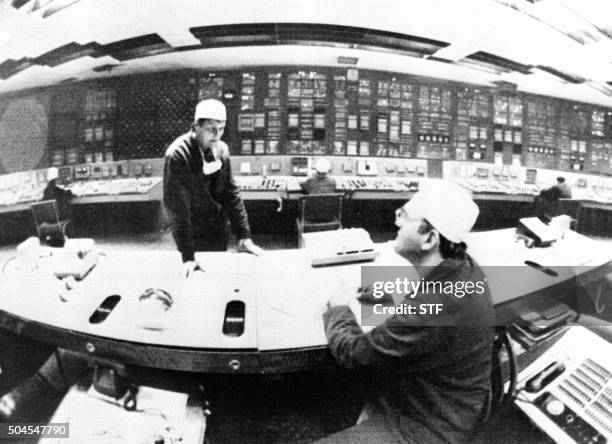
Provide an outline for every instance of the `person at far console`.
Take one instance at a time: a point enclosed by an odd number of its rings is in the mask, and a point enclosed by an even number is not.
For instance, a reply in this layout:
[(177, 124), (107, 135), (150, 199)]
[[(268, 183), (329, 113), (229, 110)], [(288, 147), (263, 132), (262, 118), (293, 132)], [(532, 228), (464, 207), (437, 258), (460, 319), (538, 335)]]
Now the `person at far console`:
[(565, 178), (561, 176), (557, 177), (557, 183), (553, 187), (549, 188), (548, 192), (549, 192), (552, 198), (572, 198), (572, 193), (570, 187), (566, 183)]
[[(410, 201), (396, 211), (395, 223), (398, 228), (395, 250), (417, 274), (422, 282), (449, 284), (481, 282), (482, 292), (460, 295), (458, 291), (442, 294), (440, 290), (425, 293), (421, 289), (405, 296), (402, 304), (443, 303), (441, 314), (392, 314), (368, 332), (364, 332), (348, 304), (356, 296), (338, 294), (331, 297), (323, 317), (328, 345), (339, 366), (365, 374), (368, 387), (367, 402), (356, 425), (323, 439), (320, 443), (443, 443), (468, 443), (477, 427), (486, 416), (488, 410), (494, 329), (494, 314), (488, 285), (483, 271), (467, 252), (466, 237), (476, 221), (479, 209), (465, 190), (450, 182), (440, 181), (416, 193)], [(368, 305), (361, 305), (362, 315)]]
[(565, 182), (565, 177), (560, 176), (555, 180), (557, 180), (556, 184), (549, 188), (541, 191), (539, 195), (534, 200), (534, 208), (536, 216), (547, 223), (554, 217), (558, 215), (558, 200), (561, 198), (572, 198), (572, 193), (570, 187)]
[(64, 220), (71, 219), (72, 215), (72, 206), (71, 201), (74, 197), (72, 191), (60, 187), (57, 183), (59, 174), (59, 170), (55, 167), (50, 167), (47, 172), (47, 184), (44, 190), (42, 199), (43, 201), (50, 200), (55, 200), (57, 205), (59, 220)]
[(163, 201), (169, 220), (170, 227), (178, 249), (182, 257), (184, 274), (187, 278), (196, 270), (200, 268), (193, 255), (197, 251), (224, 251), (228, 248), (229, 235), (228, 224), (230, 220), (239, 242), (239, 250), (259, 255), (264, 251), (252, 242), (246, 210), (231, 170), (229, 148), (221, 139), (225, 130), (226, 118), (226, 109), (223, 103), (214, 99), (207, 99), (200, 102), (196, 107), (193, 124), (189, 132), (180, 136), (170, 145), (165, 154), (163, 180)]
[(305, 181), (299, 184), (305, 194), (331, 194), (336, 192), (336, 181), (330, 176), (331, 164), (326, 158), (320, 158), (315, 165), (315, 174), (310, 177)]

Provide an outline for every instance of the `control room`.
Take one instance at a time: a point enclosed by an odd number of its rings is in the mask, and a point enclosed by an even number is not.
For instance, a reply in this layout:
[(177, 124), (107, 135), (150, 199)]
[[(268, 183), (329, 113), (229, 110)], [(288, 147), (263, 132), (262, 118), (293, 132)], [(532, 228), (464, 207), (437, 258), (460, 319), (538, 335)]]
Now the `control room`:
[(0, 0), (0, 440), (9, 442), (250, 443), (603, 443), (612, 441), (612, 6), (607, 0), (310, 0), (306, 1), (100, 0)]

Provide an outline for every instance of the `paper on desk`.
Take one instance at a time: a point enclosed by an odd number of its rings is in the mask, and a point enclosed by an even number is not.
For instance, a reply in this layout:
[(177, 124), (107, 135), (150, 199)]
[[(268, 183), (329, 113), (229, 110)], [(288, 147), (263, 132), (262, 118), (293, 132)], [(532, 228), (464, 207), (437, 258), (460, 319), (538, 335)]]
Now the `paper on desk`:
[(163, 413), (168, 418), (172, 418), (177, 419), (185, 417), (188, 398), (188, 394), (184, 393), (168, 391), (144, 386), (140, 386), (137, 398), (137, 406), (139, 410), (148, 411), (152, 411), (156, 410)]
[(275, 288), (275, 293), (269, 292), (266, 294), (267, 298), (267, 306), (276, 311), (298, 319), (307, 320), (319, 320), (327, 308), (327, 302), (331, 297), (339, 294), (346, 295), (347, 301), (351, 293), (347, 286), (341, 278), (332, 280), (312, 281), (309, 284), (308, 300), (301, 297), (294, 297), (295, 293), (288, 287), (281, 292), (279, 287)]
[(552, 247), (551, 251), (552, 255), (562, 260), (565, 263), (562, 265), (568, 265), (573, 266), (584, 265), (595, 259), (600, 248), (595, 241), (585, 237), (579, 239), (572, 237), (567, 237), (564, 239), (560, 240)]
[[(150, 413), (156, 415), (162, 415), (168, 419), (177, 419), (184, 418), (187, 406), (188, 394), (184, 393), (167, 391), (146, 386), (139, 386), (137, 396), (137, 410), (146, 413)], [(92, 385), (87, 392), (88, 397), (99, 399), (107, 403), (116, 405), (122, 408), (124, 399), (116, 400), (98, 392)]]

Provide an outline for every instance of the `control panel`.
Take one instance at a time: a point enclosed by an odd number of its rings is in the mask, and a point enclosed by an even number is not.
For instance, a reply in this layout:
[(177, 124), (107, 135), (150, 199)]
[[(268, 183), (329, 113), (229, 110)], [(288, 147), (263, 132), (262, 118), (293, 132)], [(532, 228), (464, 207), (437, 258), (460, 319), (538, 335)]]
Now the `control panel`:
[(584, 328), (575, 326), (568, 329), (564, 336), (540, 357), (520, 373), (517, 386), (516, 405), (557, 442), (598, 443), (606, 443), (612, 439), (612, 344)]

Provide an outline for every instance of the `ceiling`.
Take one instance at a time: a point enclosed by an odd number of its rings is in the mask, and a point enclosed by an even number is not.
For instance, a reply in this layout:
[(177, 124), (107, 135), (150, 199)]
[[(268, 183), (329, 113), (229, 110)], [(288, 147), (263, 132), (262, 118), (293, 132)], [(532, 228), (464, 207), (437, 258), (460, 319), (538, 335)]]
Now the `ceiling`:
[(587, 102), (612, 107), (612, 0), (305, 0), (226, 0), (214, 2), (203, 0), (0, 0), (0, 94), (59, 83), (138, 73), (178, 69), (222, 69), (269, 65), (302, 65), (354, 67), (413, 74), (489, 86), (516, 87), (521, 91)]

